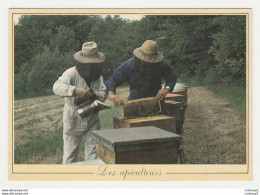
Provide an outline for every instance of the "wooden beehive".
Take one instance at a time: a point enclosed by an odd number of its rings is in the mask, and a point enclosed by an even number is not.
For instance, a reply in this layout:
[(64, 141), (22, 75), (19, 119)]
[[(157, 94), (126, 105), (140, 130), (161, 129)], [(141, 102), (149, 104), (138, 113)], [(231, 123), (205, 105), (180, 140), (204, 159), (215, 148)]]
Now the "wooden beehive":
[(182, 103), (183, 106), (185, 103), (185, 95), (180, 94), (168, 93), (165, 97), (165, 103), (171, 103), (172, 101), (173, 99), (173, 101)]
[(161, 114), (161, 109), (160, 100), (157, 98), (142, 98), (144, 99), (132, 100), (134, 101), (129, 101), (122, 106), (122, 117), (117, 117), (113, 118), (114, 129), (115, 128), (124, 128), (149, 126), (153, 126), (172, 132), (176, 132), (176, 122), (175, 118), (170, 116), (164, 115)]
[[(165, 104), (167, 108), (167, 111), (168, 115), (176, 118), (176, 133), (180, 135), (184, 134), (183, 133), (183, 125), (185, 118), (185, 108), (183, 100), (184, 99), (178, 100), (183, 102), (177, 102), (172, 99), (174, 99), (176, 100), (175, 96), (181, 96), (178, 94), (170, 94), (168, 95), (167, 95), (165, 100)], [(182, 95), (181, 95), (182, 97), (184, 96)]]
[(113, 120), (114, 127), (115, 129), (119, 128), (123, 128), (127, 127), (128, 128), (135, 127), (154, 126), (174, 133), (176, 132), (176, 122), (175, 118), (170, 116), (164, 115), (158, 115), (156, 116), (146, 117), (138, 118), (126, 119), (122, 117), (114, 117)]
[(179, 87), (180, 86), (188, 88), (188, 87), (189, 86), (184, 83), (176, 83), (175, 87)]
[(128, 102), (121, 106), (122, 113), (122, 117), (125, 118), (137, 118), (149, 116), (155, 116), (160, 114), (161, 112), (161, 108), (160, 101), (158, 98), (152, 97), (148, 97), (150, 98), (145, 98), (134, 100), (128, 101)]
[(175, 90), (178, 91), (184, 91), (187, 95), (187, 91), (189, 87), (185, 84), (181, 83), (176, 83), (176, 84), (173, 91)]
[(173, 100), (167, 100), (166, 98), (165, 102), (166, 108), (167, 106), (168, 115), (173, 117), (177, 120), (176, 121), (181, 119), (182, 115), (181, 111), (183, 108), (183, 104), (181, 102), (177, 102)]
[(176, 84), (173, 91), (170, 93), (184, 95), (184, 106), (186, 109), (188, 99), (188, 95), (187, 90), (188, 92), (188, 86), (182, 83), (176, 83)]
[(148, 126), (146, 127), (126, 128), (120, 129), (100, 130), (96, 130), (92, 132), (96, 139), (96, 151), (97, 157), (103, 161), (108, 164), (167, 164), (178, 163), (178, 149), (180, 146), (181, 136), (152, 126)]

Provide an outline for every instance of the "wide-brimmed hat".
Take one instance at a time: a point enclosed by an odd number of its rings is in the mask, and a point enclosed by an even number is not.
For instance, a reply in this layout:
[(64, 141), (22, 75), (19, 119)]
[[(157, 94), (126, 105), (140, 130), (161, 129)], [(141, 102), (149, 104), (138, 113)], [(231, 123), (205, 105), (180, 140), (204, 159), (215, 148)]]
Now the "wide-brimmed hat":
[(135, 49), (133, 52), (134, 55), (141, 60), (150, 63), (157, 63), (162, 61), (164, 57), (163, 56), (159, 51), (158, 53), (158, 46), (156, 42), (151, 40), (146, 40), (141, 47)]
[(105, 61), (105, 57), (103, 53), (98, 52), (98, 48), (96, 43), (92, 41), (93, 42), (85, 42), (82, 46), (82, 51), (80, 51), (74, 54), (74, 60), (79, 63), (103, 63)]

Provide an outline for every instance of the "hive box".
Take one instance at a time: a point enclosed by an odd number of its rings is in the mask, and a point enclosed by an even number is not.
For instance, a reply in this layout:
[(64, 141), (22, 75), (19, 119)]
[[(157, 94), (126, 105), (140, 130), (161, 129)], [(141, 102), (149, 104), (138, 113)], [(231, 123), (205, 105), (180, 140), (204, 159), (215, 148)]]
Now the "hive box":
[(125, 104), (121, 106), (122, 112), (122, 117), (117, 117), (113, 118), (114, 129), (115, 128), (127, 128), (134, 127), (153, 126), (172, 132), (176, 132), (176, 121), (174, 117), (161, 114), (161, 106), (160, 101), (158, 98), (152, 97), (148, 97), (150, 98), (145, 98), (129, 101), (125, 103)]
[(187, 105), (188, 95), (187, 90), (188, 92), (188, 86), (186, 84), (182, 83), (176, 83), (176, 84), (173, 91), (170, 93), (176, 94), (180, 94), (185, 96), (184, 99), (184, 107), (185, 109)]
[(183, 103), (174, 101), (175, 100), (167, 100), (166, 98), (165, 103), (165, 104), (167, 108), (167, 113), (168, 115), (173, 117), (176, 118), (176, 133), (180, 135), (184, 134), (183, 133), (183, 124), (185, 120), (185, 109)]
[(179, 87), (179, 86), (183, 87), (188, 88), (188, 87), (189, 86), (184, 83), (176, 83), (175, 87)]
[(114, 117), (113, 120), (114, 127), (115, 129), (120, 128), (142, 127), (147, 126), (153, 126), (175, 133), (176, 131), (176, 120), (174, 117), (165, 115), (160, 115), (156, 116), (146, 117), (139, 118), (127, 119), (120, 117)]
[(168, 115), (176, 118), (176, 121), (180, 120), (184, 122), (185, 118), (185, 111), (186, 107), (185, 104), (184, 95), (170, 93), (165, 97), (165, 101), (167, 109), (169, 114)]
[(154, 97), (150, 97), (148, 98), (144, 98), (128, 101), (124, 104), (121, 106), (122, 116), (124, 118), (139, 118), (143, 117), (160, 115), (161, 113), (161, 106), (160, 101), (158, 98)]
[(169, 93), (165, 96), (165, 103), (169, 103), (168, 102), (173, 100), (174, 101), (182, 103), (184, 106), (185, 102), (185, 95), (181, 94)]
[(173, 117), (177, 120), (176, 121), (181, 119), (181, 111), (183, 108), (183, 104), (181, 102), (177, 102), (173, 100), (167, 100), (166, 98), (165, 102), (166, 108), (167, 106), (167, 111), (168, 115)]
[(121, 129), (99, 130), (95, 130), (92, 132), (96, 139), (96, 151), (97, 157), (103, 161), (108, 164), (171, 164), (178, 163), (178, 149), (180, 145), (181, 136), (152, 126), (146, 126), (148, 127), (126, 128)]
[(184, 91), (187, 95), (188, 86), (184, 84), (180, 83), (176, 83), (176, 84), (173, 91)]

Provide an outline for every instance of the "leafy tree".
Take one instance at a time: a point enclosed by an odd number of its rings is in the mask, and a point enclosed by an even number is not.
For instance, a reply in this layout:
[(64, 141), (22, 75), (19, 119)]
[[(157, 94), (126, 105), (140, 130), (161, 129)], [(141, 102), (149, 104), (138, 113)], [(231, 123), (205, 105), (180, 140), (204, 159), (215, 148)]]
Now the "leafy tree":
[(211, 23), (213, 16), (163, 16), (160, 20), (160, 28), (157, 39), (160, 46), (166, 59), (168, 59), (172, 65), (173, 65), (179, 75), (180, 74), (185, 75), (189, 77), (193, 77), (198, 74), (201, 76), (205, 76), (206, 69), (210, 67), (213, 57), (207, 53), (208, 50), (212, 41), (211, 34), (216, 30), (216, 26)]
[(92, 29), (91, 34), (89, 38), (97, 43), (100, 49), (100, 51), (104, 53), (106, 57), (106, 60), (103, 67), (103, 76), (106, 78), (111, 75), (116, 67), (132, 56), (133, 48), (129, 43), (133, 43), (129, 37), (132, 33), (131, 28), (129, 28), (129, 25), (126, 20), (124, 20), (118, 16), (108, 16), (97, 23)]
[(50, 41), (50, 49), (54, 49), (57, 48), (59, 52), (64, 53), (72, 51), (77, 51), (80, 46), (79, 42), (80, 41), (76, 40), (74, 31), (62, 25), (57, 28), (57, 33), (55, 36), (54, 35)]
[[(92, 28), (99, 22), (103, 21), (102, 20), (101, 16), (77, 16), (81, 18), (82, 19), (79, 21), (75, 22), (72, 26), (75, 33), (76, 38), (79, 42), (79, 43), (83, 44), (84, 42), (91, 41), (90, 37), (91, 35)], [(80, 17), (84, 17), (82, 18)]]
[(221, 29), (220, 31), (212, 35), (213, 40), (212, 45), (209, 50), (209, 54), (210, 53), (214, 55), (215, 62), (215, 70), (225, 83), (245, 86), (246, 74), (246, 16), (222, 16), (215, 18), (213, 22), (219, 25)]
[(15, 54), (15, 73), (19, 72), (22, 65), (24, 63), (31, 59), (36, 53), (39, 53), (43, 51), (43, 47), (44, 45), (48, 45), (49, 40), (51, 37), (52, 33), (51, 29), (46, 28), (47, 21), (46, 20), (47, 18), (43, 16), (30, 16), (24, 15), (19, 19), (19, 23), (15, 26), (14, 32), (14, 36), (15, 48), (14, 46)]
[(227, 83), (234, 85), (245, 85), (246, 63), (246, 23), (245, 16), (194, 16), (170, 15), (148, 16), (143, 17), (140, 21), (132, 21), (123, 19), (118, 16), (113, 16), (109, 15), (105, 17), (86, 15), (60, 16), (40, 15), (31, 15), (29, 16), (22, 16), (19, 21), (15, 26), (15, 31), (14, 35), (15, 43), (15, 97), (21, 97), (50, 94), (52, 88), (52, 84), (65, 69), (73, 65), (73, 54), (81, 49), (82, 44), (87, 41), (95, 41), (98, 45), (101, 52), (105, 54), (106, 58), (103, 69), (103, 75), (105, 79), (113, 73), (114, 69), (126, 60), (132, 57), (134, 49), (141, 46), (144, 41), (149, 39), (157, 41), (159, 46), (159, 50), (174, 68), (177, 73), (178, 77), (197, 79), (203, 82), (220, 84)]
[(61, 54), (57, 48), (52, 51), (45, 47), (43, 52), (34, 56), (30, 61), (24, 64), (21, 71), (18, 75), (16, 82), (16, 87), (18, 88), (14, 90), (21, 94), (28, 93), (29, 96), (41, 95), (45, 95), (51, 93), (53, 84), (61, 74), (63, 72), (69, 67), (73, 66), (73, 60), (72, 55), (73, 57), (74, 52), (69, 53)]

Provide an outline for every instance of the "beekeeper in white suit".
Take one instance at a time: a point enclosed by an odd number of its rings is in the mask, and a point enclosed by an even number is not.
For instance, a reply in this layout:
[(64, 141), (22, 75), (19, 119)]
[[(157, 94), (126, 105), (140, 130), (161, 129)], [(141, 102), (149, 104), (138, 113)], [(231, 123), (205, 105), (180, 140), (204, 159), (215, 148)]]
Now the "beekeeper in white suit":
[(56, 95), (64, 97), (65, 101), (63, 116), (63, 139), (64, 143), (63, 160), (63, 164), (77, 162), (79, 147), (82, 137), (85, 137), (85, 160), (91, 160), (96, 159), (95, 146), (95, 140), (90, 131), (100, 129), (99, 112), (94, 113), (83, 119), (82, 120), (77, 112), (78, 106), (74, 102), (78, 97), (86, 100), (91, 97), (94, 93), (99, 101), (105, 101), (107, 95), (105, 86), (103, 82), (103, 78), (101, 75), (101, 71), (102, 65), (105, 60), (105, 55), (99, 52), (96, 42), (87, 42), (82, 45), (82, 50), (74, 54), (75, 66), (68, 69), (58, 79), (53, 86), (53, 90)]

